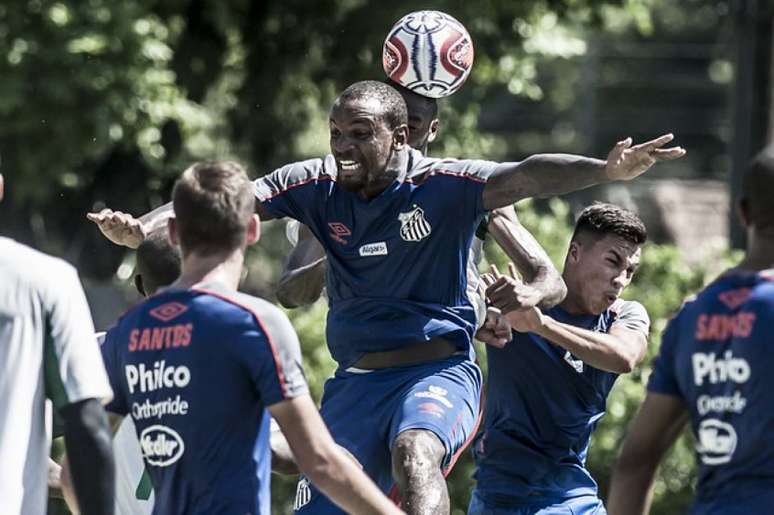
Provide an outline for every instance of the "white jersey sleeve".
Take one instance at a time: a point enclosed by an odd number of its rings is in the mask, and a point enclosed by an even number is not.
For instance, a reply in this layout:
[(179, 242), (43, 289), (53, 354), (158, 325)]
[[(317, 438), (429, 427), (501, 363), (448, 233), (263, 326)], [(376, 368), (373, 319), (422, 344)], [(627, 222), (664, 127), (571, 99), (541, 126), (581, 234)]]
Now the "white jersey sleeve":
[(93, 398), (106, 402), (112, 398), (112, 394), (94, 333), (94, 328), (87, 302), (75, 269), (63, 262), (58, 261), (58, 270), (52, 270), (50, 280), (42, 294), (45, 313), (46, 331), (44, 336), (46, 388), (47, 394), (57, 408), (86, 399)]
[(641, 332), (647, 338), (649, 333), (650, 323), (650, 318), (645, 308), (641, 303), (634, 301), (619, 300), (615, 304), (614, 309), (617, 314), (617, 319), (613, 322), (613, 326), (620, 325), (630, 330)]

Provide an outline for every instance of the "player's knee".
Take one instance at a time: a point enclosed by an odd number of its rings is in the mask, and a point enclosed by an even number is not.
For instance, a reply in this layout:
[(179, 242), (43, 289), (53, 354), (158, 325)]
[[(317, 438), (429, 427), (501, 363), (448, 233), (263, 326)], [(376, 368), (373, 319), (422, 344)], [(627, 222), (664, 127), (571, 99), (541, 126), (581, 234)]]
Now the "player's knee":
[(405, 485), (412, 482), (423, 482), (440, 473), (441, 465), (445, 451), (444, 446), (435, 434), (426, 430), (410, 430), (402, 433), (395, 440), (392, 451), (392, 466), (394, 478), (399, 485)]

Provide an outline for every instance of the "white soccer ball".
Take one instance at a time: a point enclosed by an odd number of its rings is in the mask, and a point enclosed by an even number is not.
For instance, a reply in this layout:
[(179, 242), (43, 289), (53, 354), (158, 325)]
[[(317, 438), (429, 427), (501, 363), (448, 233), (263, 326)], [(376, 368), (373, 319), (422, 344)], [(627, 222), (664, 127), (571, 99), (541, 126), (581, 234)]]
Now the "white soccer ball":
[(460, 88), (470, 73), (474, 58), (474, 51), (471, 37), (463, 25), (451, 16), (439, 11), (416, 11), (406, 15), (397, 22), (388, 33), (383, 48), (383, 68), (390, 79), (416, 93), (427, 97), (438, 98), (449, 96)]

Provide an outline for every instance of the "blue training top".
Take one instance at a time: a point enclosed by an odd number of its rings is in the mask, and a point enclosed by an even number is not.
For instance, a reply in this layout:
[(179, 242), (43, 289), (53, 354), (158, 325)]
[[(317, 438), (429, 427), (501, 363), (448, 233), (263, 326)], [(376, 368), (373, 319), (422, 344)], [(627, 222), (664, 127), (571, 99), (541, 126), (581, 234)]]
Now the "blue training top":
[(268, 430), (261, 431), (266, 415), (265, 407), (308, 392), (302, 369), (298, 340), (286, 316), (277, 308), (262, 300), (225, 289), (214, 284), (188, 290), (170, 289), (151, 297), (125, 314), (108, 334), (101, 350), (115, 398), (106, 409), (133, 417), (145, 463), (156, 494), (154, 513), (167, 515), (182, 514), (256, 514), (267, 501), (261, 498), (261, 472), (259, 465), (270, 452)]
[(476, 326), (476, 312), (466, 294), (466, 268), (471, 240), (484, 212), (482, 194), (485, 181), (498, 164), (487, 161), (426, 158), (417, 150), (410, 150), (407, 169), (375, 199), (367, 200), (336, 185), (336, 162), (332, 156), (287, 165), (255, 181), (256, 197), (276, 216), (290, 216), (307, 225), (325, 248), (327, 255), (327, 289), (330, 305), (327, 323), (327, 341), (333, 358), (345, 368), (357, 361), (363, 353), (392, 350), (440, 336), (456, 344), (460, 350), (472, 351), (472, 341)]
[(696, 455), (699, 468), (694, 513), (770, 513), (774, 508), (774, 376), (774, 348), (768, 348), (774, 341), (774, 274), (731, 271), (718, 279), (692, 300), (687, 302), (667, 327), (648, 387), (649, 391), (681, 398), (689, 411), (692, 429), (696, 439)]
[[(566, 350), (535, 334), (514, 332), (514, 338), (502, 349), (487, 347), (488, 376), (484, 428), (474, 445), (476, 465), (477, 492), (513, 500), (535, 500), (539, 497), (561, 500), (584, 495), (597, 495), (597, 484), (584, 466), (592, 432), (606, 411), (606, 399), (618, 375), (595, 368), (576, 358)], [(643, 305), (619, 299), (601, 315), (571, 315), (557, 305), (545, 313), (560, 322), (595, 331), (607, 333), (616, 323), (648, 335), (649, 319)]]

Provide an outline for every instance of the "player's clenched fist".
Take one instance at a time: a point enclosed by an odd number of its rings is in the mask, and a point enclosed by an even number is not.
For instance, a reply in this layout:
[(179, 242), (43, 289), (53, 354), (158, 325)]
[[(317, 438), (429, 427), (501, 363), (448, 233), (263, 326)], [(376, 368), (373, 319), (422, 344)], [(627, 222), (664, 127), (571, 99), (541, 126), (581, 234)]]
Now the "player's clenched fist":
[(543, 314), (535, 305), (528, 302), (529, 296), (525, 292), (524, 287), (529, 288), (518, 279), (514, 265), (509, 263), (509, 275), (501, 275), (496, 267), (492, 265), (490, 274), (485, 274), (481, 277), (487, 287), (486, 294), (489, 303), (500, 310), (511, 328), (519, 332), (535, 332), (543, 326)]
[(112, 242), (132, 248), (137, 248), (147, 235), (147, 232), (142, 222), (129, 214), (118, 211), (114, 211), (106, 208), (98, 213), (88, 213), (87, 218), (96, 224), (104, 235)]
[(536, 306), (542, 299), (542, 294), (533, 287), (522, 282), (519, 278), (517, 272), (513, 263), (509, 263), (508, 267), (510, 275), (501, 275), (496, 266), (492, 265), (491, 269), (491, 273), (482, 276), (484, 284), (487, 286), (486, 292), (486, 296), (490, 304), (501, 310), (503, 314), (516, 310), (525, 310)]

